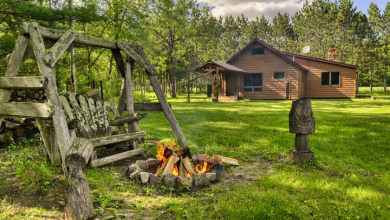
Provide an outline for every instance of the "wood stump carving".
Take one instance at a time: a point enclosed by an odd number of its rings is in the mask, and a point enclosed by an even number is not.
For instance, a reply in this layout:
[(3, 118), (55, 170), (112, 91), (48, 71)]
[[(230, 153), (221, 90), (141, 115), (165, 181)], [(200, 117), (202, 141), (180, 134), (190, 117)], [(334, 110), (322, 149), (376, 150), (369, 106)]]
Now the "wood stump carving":
[(289, 116), (289, 123), (290, 133), (296, 133), (295, 142), (295, 149), (290, 151), (290, 159), (296, 163), (307, 162), (314, 159), (314, 153), (310, 149), (309, 138), (309, 134), (314, 133), (315, 131), (315, 120), (312, 109), (311, 102), (310, 100), (297, 100), (292, 103), (291, 110)]

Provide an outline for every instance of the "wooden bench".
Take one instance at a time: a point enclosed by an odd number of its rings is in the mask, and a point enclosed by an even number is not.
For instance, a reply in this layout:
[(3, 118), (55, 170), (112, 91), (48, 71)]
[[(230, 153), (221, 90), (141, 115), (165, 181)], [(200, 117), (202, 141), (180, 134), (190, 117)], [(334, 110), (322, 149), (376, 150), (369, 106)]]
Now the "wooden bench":
[[(137, 122), (148, 115), (138, 113), (124, 116), (120, 116), (118, 111), (116, 109), (114, 102), (110, 99), (110, 106), (107, 102), (96, 101), (91, 98), (86, 99), (82, 96), (68, 93), (60, 97), (65, 113), (66, 113), (68, 125), (72, 139), (79, 138), (87, 139), (89, 143), (94, 148), (107, 145), (122, 143), (126, 145), (130, 144), (128, 141), (139, 139), (147, 135), (145, 131), (136, 131), (128, 133), (127, 132), (124, 124)], [(94, 167), (100, 166), (140, 154), (144, 152), (143, 148), (138, 148), (138, 144), (133, 144), (134, 149), (110, 156), (98, 159), (96, 156), (86, 159), (91, 159), (90, 165)], [(115, 117), (110, 120), (110, 112), (112, 112)], [(119, 132), (122, 134), (115, 134)]]
[(369, 94), (356, 94), (356, 96), (354, 97), (359, 98), (366, 98), (364, 99), (368, 98), (371, 98), (371, 95)]

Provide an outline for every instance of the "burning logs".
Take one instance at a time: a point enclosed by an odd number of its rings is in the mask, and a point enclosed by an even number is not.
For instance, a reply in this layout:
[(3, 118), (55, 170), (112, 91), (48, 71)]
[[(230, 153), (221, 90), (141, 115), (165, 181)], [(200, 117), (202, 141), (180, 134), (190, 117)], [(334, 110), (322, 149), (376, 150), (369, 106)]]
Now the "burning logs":
[(289, 116), (289, 121), (290, 133), (296, 133), (295, 142), (295, 149), (290, 151), (290, 159), (296, 163), (307, 162), (314, 159), (314, 153), (310, 151), (309, 138), (309, 134), (314, 133), (315, 131), (315, 120), (314, 118), (310, 100), (297, 100), (292, 103), (291, 110)]
[(216, 155), (210, 159), (206, 154), (200, 154), (196, 156), (192, 156), (188, 148), (180, 149), (175, 149), (171, 146), (161, 147), (157, 155), (157, 159), (138, 160), (136, 163), (129, 166), (126, 174), (130, 179), (138, 180), (144, 184), (160, 182), (160, 177), (163, 184), (169, 187), (186, 186), (206, 186), (215, 181), (220, 179), (226, 175), (225, 160), (227, 164), (238, 165), (237, 160)]

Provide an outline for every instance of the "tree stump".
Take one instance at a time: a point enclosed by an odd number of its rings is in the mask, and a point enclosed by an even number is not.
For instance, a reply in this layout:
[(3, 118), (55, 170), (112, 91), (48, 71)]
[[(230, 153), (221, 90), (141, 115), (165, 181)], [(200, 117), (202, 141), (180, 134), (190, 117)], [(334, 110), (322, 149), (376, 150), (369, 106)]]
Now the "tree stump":
[(87, 164), (93, 150), (93, 145), (89, 143), (88, 139), (77, 138), (73, 143), (69, 151), (66, 156), (67, 178), (68, 185), (66, 194), (65, 217), (66, 220), (71, 219), (79, 220), (83, 220), (88, 219), (96, 215), (90, 196), (90, 193), (88, 183), (82, 171), (83, 167)]
[(295, 142), (295, 149), (290, 151), (290, 159), (297, 163), (307, 162), (314, 159), (314, 153), (310, 149), (309, 138), (309, 134), (314, 133), (315, 131), (315, 120), (312, 109), (310, 100), (297, 100), (292, 103), (291, 111), (289, 115), (289, 123), (290, 133), (296, 133)]

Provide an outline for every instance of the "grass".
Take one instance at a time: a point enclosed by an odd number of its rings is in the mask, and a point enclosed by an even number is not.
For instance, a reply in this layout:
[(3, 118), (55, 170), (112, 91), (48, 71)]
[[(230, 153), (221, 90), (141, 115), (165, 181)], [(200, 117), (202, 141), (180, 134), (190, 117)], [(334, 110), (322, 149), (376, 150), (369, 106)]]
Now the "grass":
[[(126, 179), (120, 171), (114, 167), (102, 168), (87, 168), (84, 173), (89, 181), (95, 208), (103, 216), (114, 216), (119, 217), (121, 213), (135, 213), (134, 219), (146, 217), (164, 219), (348, 219), (390, 219), (390, 156), (390, 93), (382, 94), (375, 88), (377, 100), (362, 99), (342, 100), (311, 100), (316, 121), (316, 132), (310, 136), (310, 144), (316, 158), (313, 163), (300, 166), (290, 164), (287, 158), (289, 150), (294, 147), (294, 134), (289, 133), (288, 124), (288, 116), (292, 100), (279, 101), (275, 100), (241, 101), (236, 103), (213, 103), (203, 95), (193, 95), (190, 104), (186, 102), (185, 95), (169, 100), (175, 115), (191, 147), (192, 153), (220, 154), (238, 159), (241, 165), (237, 168), (230, 167), (228, 178), (208, 188), (190, 190), (184, 189), (178, 190), (161, 186), (144, 186)], [(0, 197), (0, 219), (15, 218), (55, 218), (61, 214), (63, 206), (61, 197), (52, 193), (62, 187), (63, 179), (58, 173), (61, 169), (48, 166), (46, 160), (36, 156), (39, 145), (31, 148), (19, 147), (11, 149), (0, 157), (0, 181), (2, 189), (17, 189), (17, 195), (22, 197), (30, 194), (39, 195), (41, 200), (48, 200), (46, 206), (37, 207), (33, 205), (27, 206), (14, 198)], [(148, 112), (149, 117), (142, 120), (140, 128), (148, 133), (147, 138), (158, 138), (168, 142), (176, 140), (163, 114), (159, 112)], [(149, 146), (147, 150), (151, 156), (155, 150), (155, 146)], [(33, 158), (28, 166), (23, 165), (28, 157)], [(23, 177), (23, 174), (30, 174), (30, 179)], [(150, 94), (149, 98), (155, 101), (155, 97)], [(13, 185), (19, 180), (20, 186)], [(27, 167), (22, 170), (16, 171), (21, 167)], [(51, 183), (45, 186), (46, 181)]]

